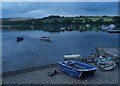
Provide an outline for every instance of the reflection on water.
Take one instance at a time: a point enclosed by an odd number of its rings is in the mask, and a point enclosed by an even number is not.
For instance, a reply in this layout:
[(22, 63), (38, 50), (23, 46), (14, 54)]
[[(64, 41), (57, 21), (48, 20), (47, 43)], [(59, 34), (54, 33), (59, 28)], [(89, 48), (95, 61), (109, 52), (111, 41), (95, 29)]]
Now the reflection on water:
[(9, 28), (10, 32), (12, 30), (18, 30), (16, 31), (23, 30), (41, 30), (49, 32), (59, 32), (64, 31), (62, 32), (67, 31), (78, 31), (82, 32), (87, 31), (96, 31), (100, 30), (99, 26), (90, 26), (89, 24), (85, 25), (77, 25), (79, 24), (72, 25), (68, 25), (54, 24), (55, 25), (51, 24), (53, 25), (49, 24), (51, 25), (33, 25), (35, 26), (31, 25), (18, 25), (4, 26), (3, 27), (4, 30), (8, 30)]
[[(84, 57), (86, 57), (95, 52), (95, 48), (98, 47), (117, 47), (118, 43), (118, 41), (117, 34), (110, 34), (106, 32), (104, 32), (98, 31), (100, 32), (92, 31), (81, 32), (77, 31), (68, 31), (56, 33), (45, 32), (40, 30), (31, 30), (27, 31), (3, 31), (2, 35), (3, 39), (2, 38), (3, 46), (2, 51), (3, 63), (3, 71), (11, 71), (19, 69), (41, 65), (44, 65), (58, 62), (59, 61), (63, 60), (63, 55), (66, 54), (79, 54)], [(52, 43), (47, 42), (40, 40), (40, 37), (42, 37), (45, 36), (51, 37)], [(24, 36), (24, 40), (20, 42), (16, 43), (16, 37), (18, 36)]]

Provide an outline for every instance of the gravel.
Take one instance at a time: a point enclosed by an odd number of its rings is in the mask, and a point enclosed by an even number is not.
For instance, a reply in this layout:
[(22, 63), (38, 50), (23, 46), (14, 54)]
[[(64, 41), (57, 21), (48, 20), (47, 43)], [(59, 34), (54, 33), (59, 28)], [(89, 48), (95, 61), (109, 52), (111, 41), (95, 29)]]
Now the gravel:
[[(84, 76), (79, 79), (78, 79), (74, 77), (72, 77), (62, 71), (56, 66), (52, 67), (48, 67), (48, 68), (46, 67), (45, 69), (41, 69), (25, 73), (23, 73), (11, 76), (5, 77), (3, 77), (3, 81), (2, 79), (3, 84), (118, 84), (118, 69), (117, 67), (114, 69), (110, 71), (104, 71), (98, 68), (98, 69), (93, 76)], [(57, 70), (57, 75), (53, 76), (54, 77), (49, 77), (48, 74), (50, 72), (54, 72), (52, 71)]]

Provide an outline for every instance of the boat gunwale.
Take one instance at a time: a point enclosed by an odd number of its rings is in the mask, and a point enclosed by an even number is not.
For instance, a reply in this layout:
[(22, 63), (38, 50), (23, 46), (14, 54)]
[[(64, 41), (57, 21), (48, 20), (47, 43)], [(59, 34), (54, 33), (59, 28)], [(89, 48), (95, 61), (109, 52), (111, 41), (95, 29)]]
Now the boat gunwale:
[[(90, 71), (97, 70), (97, 68), (95, 66), (89, 65), (94, 68), (88, 69), (80, 69), (74, 68), (68, 65), (63, 64), (64, 61), (60, 62), (57, 63), (68, 68), (70, 68), (76, 70), (80, 72)], [(85, 64), (84, 62), (83, 64)], [(74, 60), (74, 62), (75, 62), (75, 61)], [(81, 63), (82, 63), (82, 62), (81, 61)]]

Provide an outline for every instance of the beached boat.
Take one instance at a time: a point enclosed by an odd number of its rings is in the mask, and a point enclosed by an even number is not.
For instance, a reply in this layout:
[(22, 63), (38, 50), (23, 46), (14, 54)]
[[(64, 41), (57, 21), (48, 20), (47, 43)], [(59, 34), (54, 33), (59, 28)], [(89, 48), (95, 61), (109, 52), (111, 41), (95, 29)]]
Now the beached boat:
[(120, 33), (120, 30), (108, 30), (108, 33)]
[(114, 69), (116, 67), (116, 63), (114, 61), (111, 61), (107, 62), (99, 62), (98, 65), (100, 67), (104, 70), (107, 71)]
[(90, 25), (88, 24), (86, 24), (86, 28), (90, 28)]
[(68, 55), (64, 55), (63, 59), (66, 60), (77, 60), (81, 59), (81, 56), (78, 54), (66, 54)]
[(51, 43), (50, 37), (41, 37), (40, 40), (46, 41), (50, 41)]
[(58, 62), (60, 69), (71, 76), (73, 76), (77, 78), (79, 78), (83, 75), (93, 75), (97, 69), (96, 67), (91, 65), (87, 64), (84, 63), (79, 61), (69, 60), (70, 61), (66, 61)]
[(108, 62), (106, 66), (103, 67), (104, 70), (108, 71), (114, 69), (116, 67), (116, 63), (114, 62)]
[(101, 57), (97, 59), (99, 60), (95, 63), (104, 70), (106, 70), (106, 71), (114, 69), (116, 67), (116, 63), (113, 59), (112, 57), (105, 57), (99, 56)]

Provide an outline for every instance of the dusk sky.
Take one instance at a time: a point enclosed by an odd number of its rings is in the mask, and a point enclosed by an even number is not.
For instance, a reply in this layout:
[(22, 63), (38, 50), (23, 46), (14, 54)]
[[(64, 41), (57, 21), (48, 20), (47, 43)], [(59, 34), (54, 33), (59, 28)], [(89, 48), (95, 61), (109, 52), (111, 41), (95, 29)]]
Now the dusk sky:
[(3, 19), (5, 17), (9, 18), (14, 17), (14, 18), (18, 17), (27, 18), (40, 18), (45, 17), (51, 15), (69, 16), (97, 16), (97, 15), (99, 16), (104, 15), (113, 16), (117, 16), (118, 14), (118, 3), (116, 2), (3, 2), (2, 5), (2, 15)]

